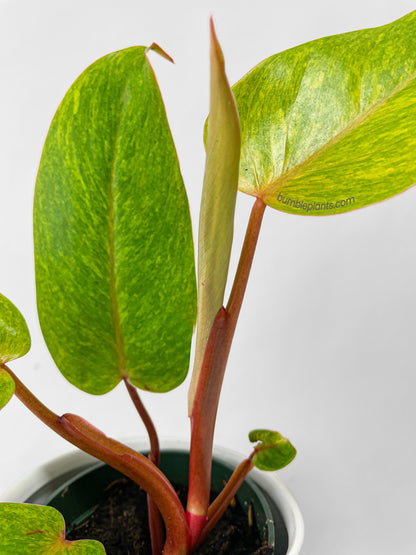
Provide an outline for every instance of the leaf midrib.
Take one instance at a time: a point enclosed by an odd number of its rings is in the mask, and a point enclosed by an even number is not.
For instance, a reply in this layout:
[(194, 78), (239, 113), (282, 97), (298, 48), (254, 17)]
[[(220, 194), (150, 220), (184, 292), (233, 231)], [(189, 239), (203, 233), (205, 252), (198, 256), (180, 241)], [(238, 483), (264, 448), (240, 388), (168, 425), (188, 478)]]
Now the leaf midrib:
[(122, 102), (119, 119), (115, 136), (110, 177), (109, 200), (109, 258), (110, 280), (110, 292), (112, 317), (116, 343), (116, 349), (118, 365), (118, 369), (121, 377), (126, 376), (127, 365), (124, 341), (121, 326), (118, 300), (117, 295), (115, 249), (115, 229), (114, 221), (115, 217), (114, 204), (115, 175), (116, 153), (117, 153), (120, 139), (120, 130), (123, 119), (126, 102), (126, 93), (128, 85), (126, 81), (122, 95)]
[(343, 139), (344, 137), (357, 128), (384, 104), (396, 94), (405, 88), (416, 78), (416, 72), (414, 72), (398, 86), (394, 88), (391, 92), (381, 99), (367, 110), (363, 112), (355, 118), (340, 132), (302, 162), (294, 167), (286, 173), (281, 175), (263, 187), (263, 194), (258, 195), (265, 201), (272, 196), (283, 187), (285, 183), (293, 179), (302, 174), (305, 168), (335, 144)]

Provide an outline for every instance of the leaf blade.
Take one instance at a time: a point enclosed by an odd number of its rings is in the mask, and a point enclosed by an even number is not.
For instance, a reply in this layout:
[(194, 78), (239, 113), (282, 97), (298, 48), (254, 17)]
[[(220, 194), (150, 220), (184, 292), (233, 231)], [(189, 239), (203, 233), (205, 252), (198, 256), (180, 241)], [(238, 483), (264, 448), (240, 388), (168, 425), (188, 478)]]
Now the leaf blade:
[(8, 373), (8, 372), (0, 368), (0, 410), (5, 406), (12, 397), (15, 390), (15, 386), (14, 381)]
[(30, 336), (25, 320), (15, 305), (0, 293), (0, 365), (5, 364), (12, 360), (22, 357), (29, 351), (31, 343)]
[(69, 90), (57, 111), (46, 140), (36, 184), (34, 218), (36, 276), (39, 319), (47, 345), (59, 369), (71, 383), (90, 393), (101, 394), (110, 391), (126, 375), (136, 387), (156, 391), (168, 391), (182, 382), (188, 370), (190, 345), (196, 309), (193, 245), (189, 209), (177, 158), (159, 89), (143, 47), (133, 47), (101, 58), (84, 71)]
[(65, 526), (64, 521), (60, 513), (52, 507), (13, 503), (0, 503), (0, 551), (5, 554), (24, 553), (30, 555), (40, 555), (45, 553), (62, 554), (70, 553), (76, 555), (97, 555), (106, 554), (103, 545), (96, 540), (85, 540), (70, 542), (64, 538)]
[(258, 442), (255, 448), (256, 453), (253, 458), (254, 465), (261, 470), (270, 471), (275, 471), (285, 467), (296, 457), (296, 450), (288, 439), (284, 438), (280, 433), (273, 431), (261, 429), (250, 431), (249, 436), (250, 442)]
[(414, 31), (416, 27), (416, 11), (399, 20), (382, 27), (328, 37), (299, 46), (265, 60), (234, 86), (242, 127), (243, 141), (239, 188), (245, 192), (260, 195), (267, 204), (285, 212), (310, 215), (330, 215), (355, 209), (386, 199), (411, 187), (416, 181), (416, 165), (414, 161), (416, 108), (414, 101), (416, 82), (416, 64)]

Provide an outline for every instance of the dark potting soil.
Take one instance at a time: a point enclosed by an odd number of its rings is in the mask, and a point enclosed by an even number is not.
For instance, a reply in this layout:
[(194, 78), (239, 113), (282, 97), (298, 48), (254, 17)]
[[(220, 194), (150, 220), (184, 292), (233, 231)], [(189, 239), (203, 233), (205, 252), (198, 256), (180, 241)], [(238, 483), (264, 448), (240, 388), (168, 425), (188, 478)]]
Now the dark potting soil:
[[(106, 490), (94, 513), (82, 524), (67, 534), (67, 539), (71, 540), (84, 539), (96, 539), (102, 542), (108, 555), (151, 555), (149, 532), (147, 521), (147, 502), (145, 492), (133, 482), (123, 478), (112, 483)], [(247, 515), (237, 502), (229, 507), (204, 543), (194, 554), (199, 555), (272, 555), (273, 548), (262, 545), (256, 527), (249, 525)], [(181, 498), (183, 493), (179, 492)]]

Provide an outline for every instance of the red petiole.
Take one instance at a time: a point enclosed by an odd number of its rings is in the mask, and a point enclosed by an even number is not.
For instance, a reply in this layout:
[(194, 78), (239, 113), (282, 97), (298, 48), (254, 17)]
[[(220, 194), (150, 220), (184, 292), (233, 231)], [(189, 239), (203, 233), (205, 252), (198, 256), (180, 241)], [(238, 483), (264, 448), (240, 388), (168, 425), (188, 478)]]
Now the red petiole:
[[(220, 310), (214, 322), (206, 348), (202, 367), (197, 387), (191, 418), (191, 434), (190, 467), (188, 499), (186, 516), (191, 538), (191, 548), (197, 544), (203, 530), (208, 524), (208, 510), (210, 493), (212, 452), (214, 428), (222, 383), (226, 365), (249, 276), (266, 205), (259, 197), (253, 206), (233, 286), (227, 307)], [(219, 518), (216, 513), (210, 517), (215, 521)]]
[[(123, 380), (132, 401), (147, 431), (150, 443), (150, 448), (149, 459), (157, 466), (159, 466), (160, 460), (160, 450), (158, 436), (152, 420), (150, 416), (142, 402), (137, 390), (129, 381), (126, 376)], [(164, 537), (161, 516), (157, 506), (151, 497), (147, 494), (148, 518), (152, 549), (152, 555), (160, 555), (163, 549)]]

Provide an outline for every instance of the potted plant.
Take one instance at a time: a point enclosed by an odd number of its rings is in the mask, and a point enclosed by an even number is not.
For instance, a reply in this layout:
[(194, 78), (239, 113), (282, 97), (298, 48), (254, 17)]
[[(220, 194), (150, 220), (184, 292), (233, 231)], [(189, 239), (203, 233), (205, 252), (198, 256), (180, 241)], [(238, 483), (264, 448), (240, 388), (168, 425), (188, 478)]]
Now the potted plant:
[[(207, 154), (198, 239), (198, 288), (195, 284), (193, 247), (187, 200), (160, 93), (147, 57), (149, 48), (168, 58), (160, 46), (134, 47), (103, 57), (85, 71), (67, 93), (56, 114), (46, 140), (36, 184), (34, 218), (35, 253), (38, 311), (44, 338), (59, 369), (70, 382), (88, 393), (104, 394), (123, 381), (150, 434), (149, 457), (105, 435), (81, 417), (72, 414), (56, 415), (38, 400), (13, 373), (7, 363), (29, 351), (30, 339), (24, 319), (10, 301), (1, 296), (0, 359), (0, 405), (5, 405), (14, 393), (42, 421), (76, 446), (134, 479), (149, 495), (149, 517), (153, 553), (182, 554), (194, 552), (220, 517), (253, 466), (266, 470), (280, 469), (295, 457), (295, 448), (277, 432), (257, 429), (249, 434), (255, 445), (251, 454), (239, 465), (215, 501), (210, 504), (212, 441), (221, 385), (266, 205), (300, 215), (329, 215), (350, 211), (388, 198), (412, 186), (415, 180), (412, 91), (416, 62), (413, 40), (416, 12), (383, 27), (321, 39), (273, 56), (257, 66), (231, 89), (226, 78), (222, 53), (211, 25), (211, 103), (205, 137)], [(175, 491), (159, 468), (158, 436), (141, 402), (136, 387), (162, 393), (179, 385), (187, 373), (191, 340), (195, 319), (197, 323), (196, 353), (189, 399), (191, 434), (187, 504), (184, 510)], [(28, 545), (45, 539), (59, 553), (69, 547), (62, 535), (62, 523), (52, 510), (5, 503), (0, 506), (3, 550), (29, 552)], [(235, 201), (237, 189), (256, 197), (230, 298), (223, 303), (232, 239)], [(70, 548), (102, 553), (102, 545), (89, 541)], [(393, 148), (400, 136), (401, 150)]]

